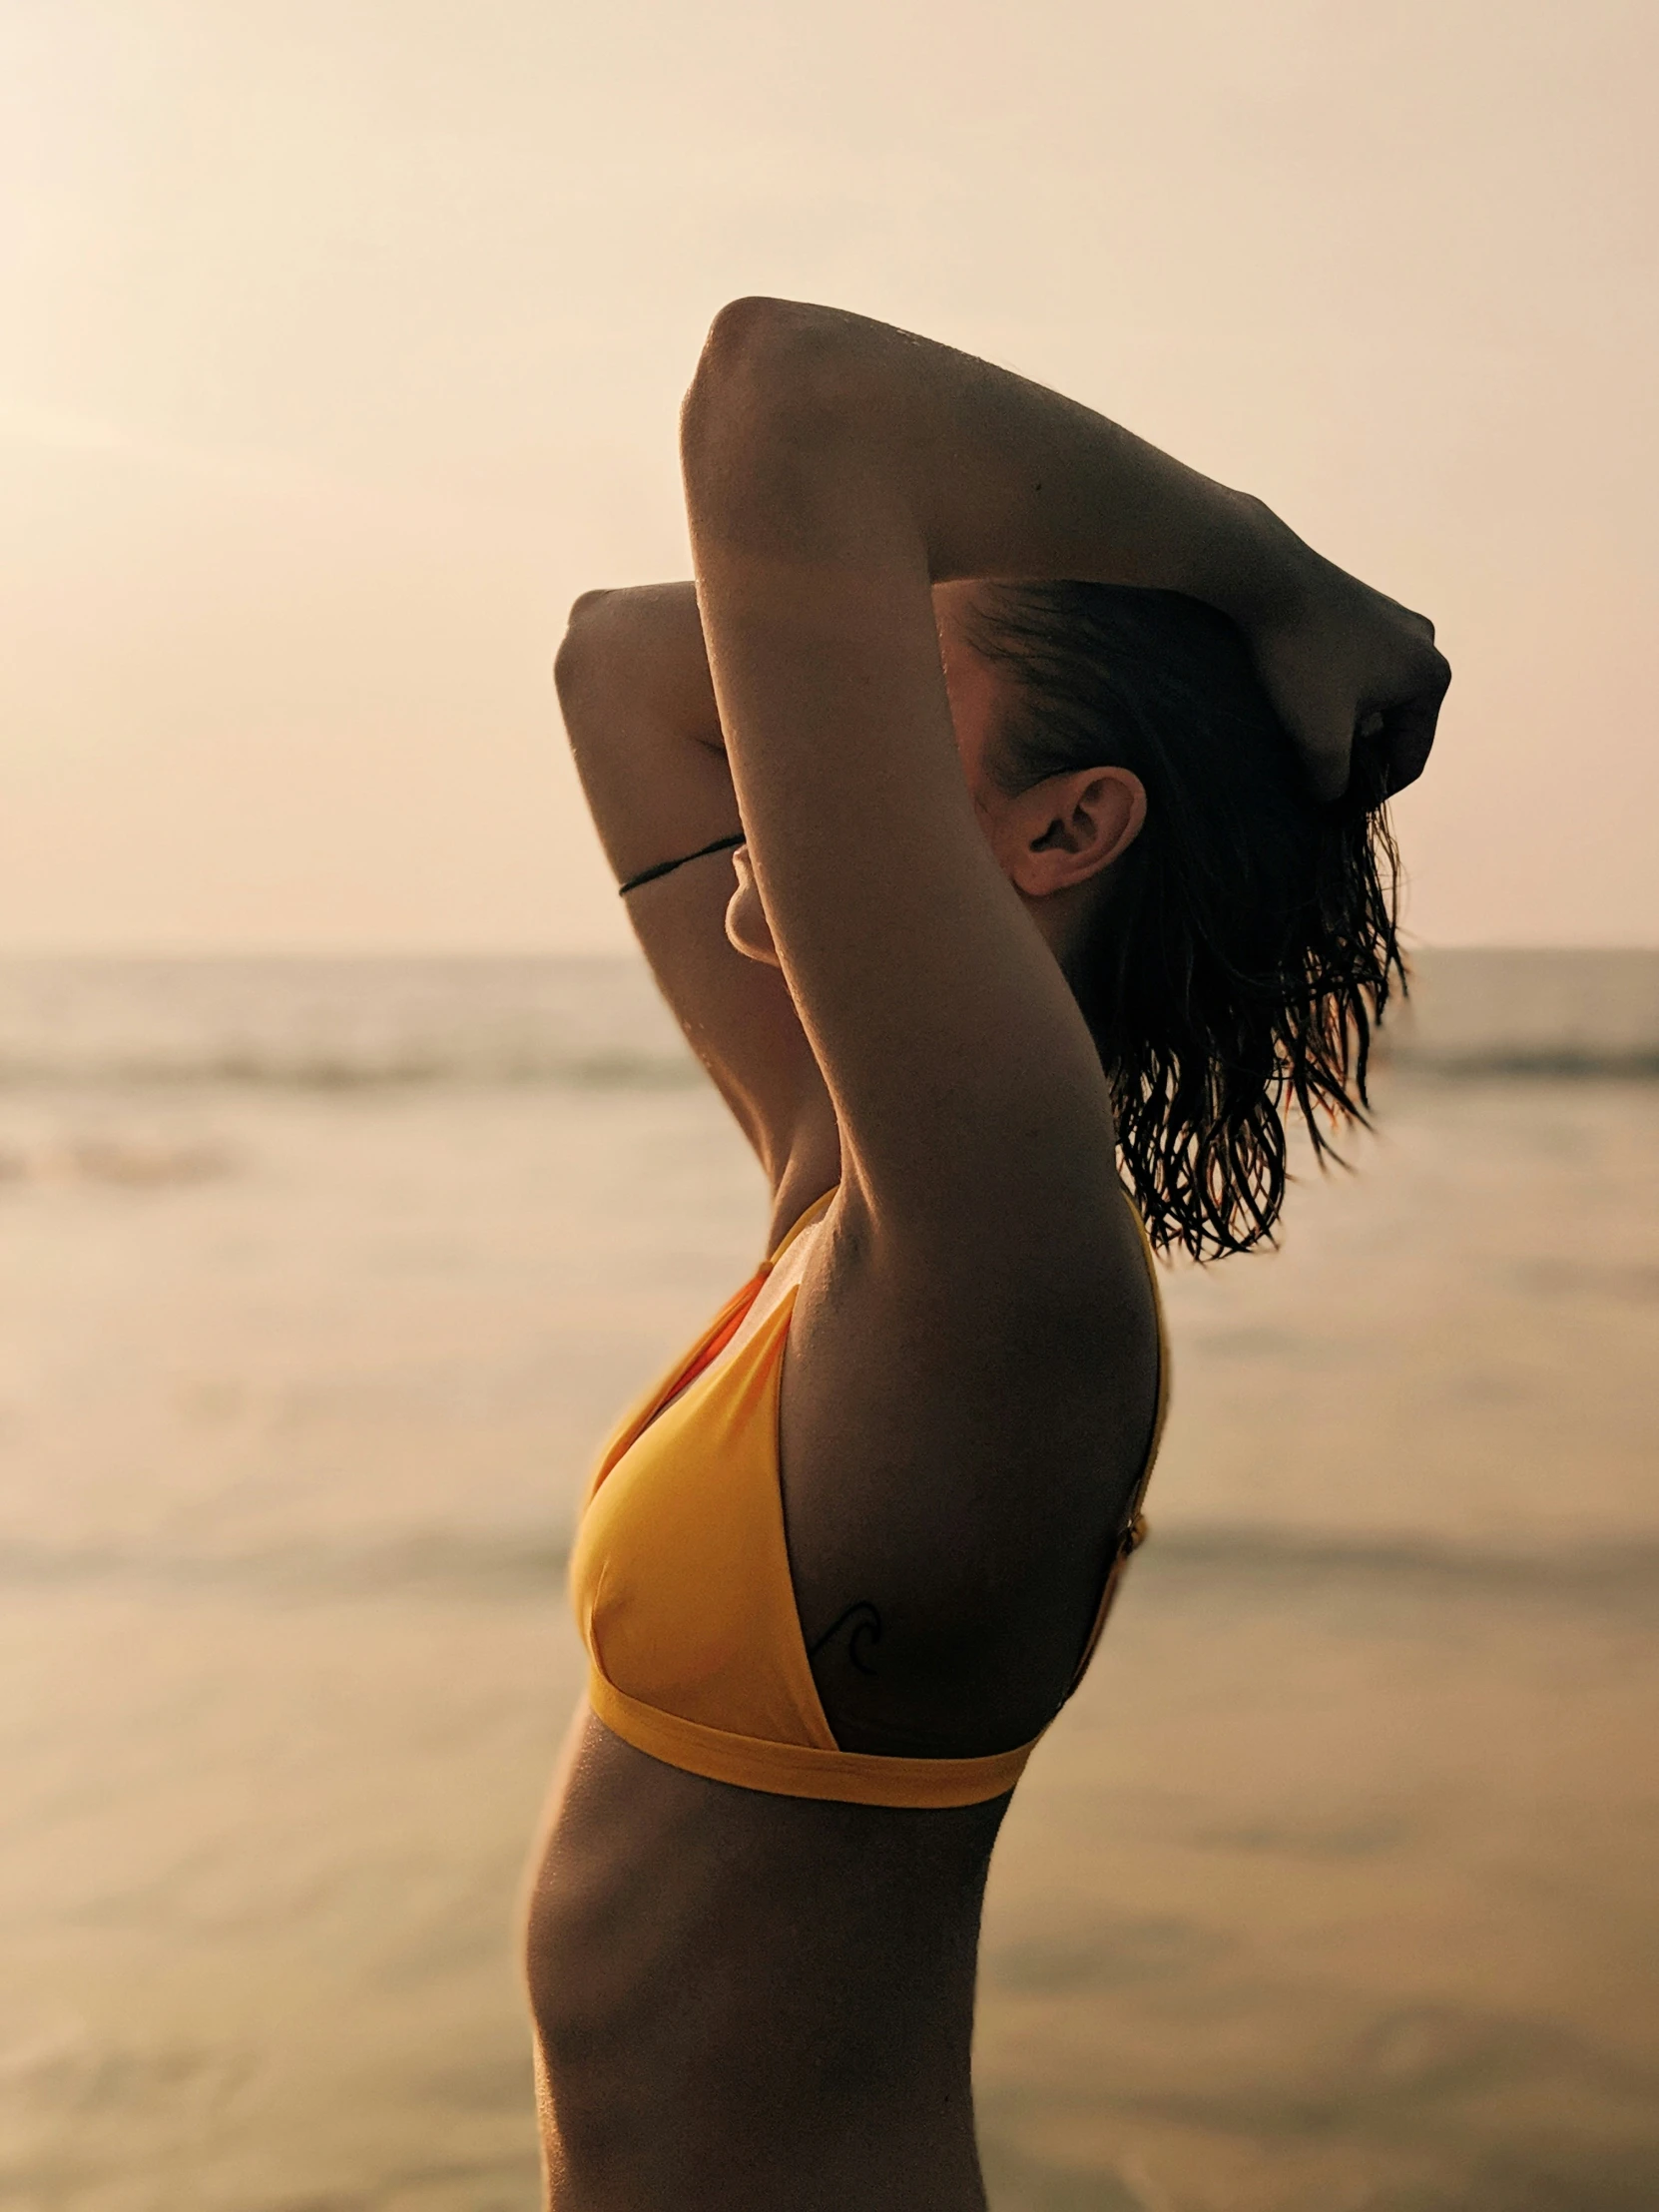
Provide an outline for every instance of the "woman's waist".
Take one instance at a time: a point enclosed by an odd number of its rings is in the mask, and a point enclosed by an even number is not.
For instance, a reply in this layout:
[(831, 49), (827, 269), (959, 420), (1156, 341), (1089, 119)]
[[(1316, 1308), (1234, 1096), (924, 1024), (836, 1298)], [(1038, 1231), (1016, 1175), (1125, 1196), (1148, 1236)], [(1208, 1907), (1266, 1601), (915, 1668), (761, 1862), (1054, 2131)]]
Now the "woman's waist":
[(895, 2064), (926, 2064), (970, 2031), (974, 1948), (983, 1883), (1001, 1806), (918, 1811), (773, 1797), (673, 1769), (622, 1742), (589, 1715), (556, 1808), (530, 1896), (526, 1964), (544, 2062), (569, 2094), (620, 2062), (659, 2099), (702, 2093), (701, 2084), (767, 2078), (769, 2095), (783, 2095), (789, 2070), (866, 2094), (865, 2068), (885, 2076)]

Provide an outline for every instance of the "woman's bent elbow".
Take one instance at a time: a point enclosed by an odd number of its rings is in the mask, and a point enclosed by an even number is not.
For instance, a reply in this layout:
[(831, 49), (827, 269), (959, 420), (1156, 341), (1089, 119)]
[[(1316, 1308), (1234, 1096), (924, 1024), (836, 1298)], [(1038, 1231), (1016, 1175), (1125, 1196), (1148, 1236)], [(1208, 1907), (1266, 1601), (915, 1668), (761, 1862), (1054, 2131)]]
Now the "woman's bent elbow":
[(613, 590), (603, 588), (585, 591), (572, 603), (564, 634), (556, 650), (553, 663), (553, 676), (556, 691), (562, 702), (568, 700), (590, 671), (597, 656), (605, 650), (599, 633), (602, 627), (599, 619), (614, 596)]
[(747, 454), (771, 438), (790, 443), (823, 434), (832, 419), (843, 417), (847, 388), (844, 318), (830, 309), (767, 296), (751, 296), (731, 301), (716, 314), (685, 398), (681, 427), (682, 457), (690, 479), (707, 468), (724, 475), (734, 443)]

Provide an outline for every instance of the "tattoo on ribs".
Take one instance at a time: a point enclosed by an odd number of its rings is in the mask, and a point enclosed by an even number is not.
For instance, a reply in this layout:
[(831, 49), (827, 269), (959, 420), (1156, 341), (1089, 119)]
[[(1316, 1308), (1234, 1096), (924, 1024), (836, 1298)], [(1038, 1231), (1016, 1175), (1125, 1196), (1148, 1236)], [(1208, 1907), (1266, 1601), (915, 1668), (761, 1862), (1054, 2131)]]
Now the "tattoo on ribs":
[(869, 1676), (876, 1675), (877, 1669), (871, 1658), (872, 1649), (881, 1639), (883, 1624), (877, 1608), (870, 1601), (856, 1601), (843, 1612), (809, 1649), (809, 1659), (815, 1659), (842, 1630), (846, 1630), (846, 1656), (856, 1670)]

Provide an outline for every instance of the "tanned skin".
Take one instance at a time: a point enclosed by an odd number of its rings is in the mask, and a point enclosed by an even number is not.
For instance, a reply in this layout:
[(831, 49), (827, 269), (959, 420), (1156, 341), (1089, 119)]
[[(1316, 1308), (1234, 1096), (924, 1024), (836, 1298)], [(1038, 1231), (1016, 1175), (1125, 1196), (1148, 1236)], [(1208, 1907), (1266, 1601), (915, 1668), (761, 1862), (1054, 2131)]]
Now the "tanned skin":
[[(836, 1199), (795, 1256), (802, 1279), (783, 1376), (780, 1462), (796, 1600), (825, 1712), (844, 1750), (973, 1757), (1029, 1740), (1065, 1697), (1146, 1450), (1157, 1389), (1156, 1319), (1140, 1243), (1116, 1177), (1110, 1098), (1060, 964), (1145, 818), (1139, 781), (1110, 760), (1010, 799), (986, 773), (1002, 683), (963, 638), (978, 579), (1062, 577), (1182, 589), (1233, 616), (1322, 796), (1343, 790), (1357, 734), (1382, 747), (1396, 788), (1422, 770), (1448, 675), (1426, 623), (1318, 557), (1260, 504), (1200, 477), (1084, 408), (944, 347), (827, 308), (746, 299), (718, 316), (686, 403), (682, 444), (697, 581), (579, 600), (556, 669), (561, 704), (596, 825), (620, 878), (743, 830), (745, 848), (696, 860), (629, 895), (630, 915), (662, 988), (756, 1151), (773, 1192), (775, 1238), (831, 1186)], [(984, 1877), (1005, 1804), (904, 1811), (772, 1797), (687, 1775), (624, 1745), (583, 1708), (556, 1776), (530, 1900), (527, 1947), (551, 2207), (560, 2212), (983, 2212), (968, 2083), (975, 1958)]]

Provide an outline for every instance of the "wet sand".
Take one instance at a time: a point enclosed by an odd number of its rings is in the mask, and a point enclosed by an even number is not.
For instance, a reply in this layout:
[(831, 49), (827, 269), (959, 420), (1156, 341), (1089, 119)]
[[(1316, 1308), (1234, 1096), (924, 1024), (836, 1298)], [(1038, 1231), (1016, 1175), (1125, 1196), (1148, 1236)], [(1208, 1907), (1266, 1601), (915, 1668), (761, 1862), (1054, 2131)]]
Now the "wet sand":
[(1659, 1919), (1654, 1900), (1659, 1804), (1653, 1747), (1659, 1680), (1652, 1569), (1583, 1578), (1149, 1555), (1112, 1649), (1010, 1817), (986, 1933), (978, 2069), (988, 2168), (1000, 2207), (1161, 2212), (1633, 2212), (1659, 2203)]

